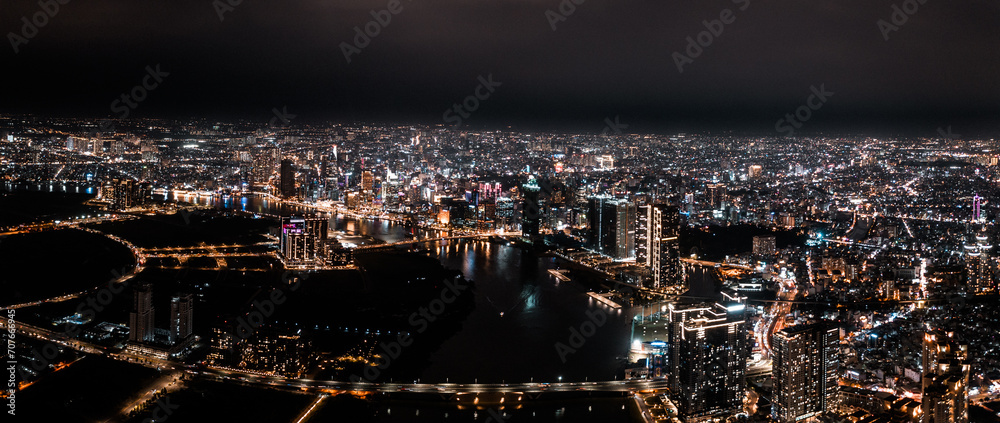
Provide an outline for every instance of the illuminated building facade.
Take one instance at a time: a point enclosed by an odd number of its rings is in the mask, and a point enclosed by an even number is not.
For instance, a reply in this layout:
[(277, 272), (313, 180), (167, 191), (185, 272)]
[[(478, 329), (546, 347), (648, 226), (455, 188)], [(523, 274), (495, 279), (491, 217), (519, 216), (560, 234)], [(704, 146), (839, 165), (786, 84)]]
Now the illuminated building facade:
[(968, 354), (968, 345), (958, 342), (953, 332), (935, 331), (925, 332), (923, 337), (921, 423), (969, 423), (968, 408), (970, 365)]
[(514, 211), (514, 203), (512, 199), (507, 197), (501, 197), (496, 200), (495, 207), (495, 213), (498, 227), (506, 228), (513, 223)]
[(310, 361), (311, 342), (304, 337), (301, 330), (293, 331), (278, 329), (268, 327), (261, 327), (254, 335), (239, 343), (240, 360), (237, 364), (238, 368), (247, 369), (282, 375), (289, 377), (301, 377), (307, 369)]
[(773, 337), (773, 391), (774, 399), (771, 412), (773, 418), (782, 423), (795, 422), (826, 413), (835, 412), (838, 395), (838, 379), (837, 368), (840, 361), (837, 349), (839, 342), (839, 329), (824, 323), (793, 326), (775, 333)]
[(152, 302), (152, 285), (148, 283), (141, 283), (134, 288), (132, 308), (129, 318), (129, 340), (135, 342), (150, 342), (154, 341), (154, 310)]
[(681, 276), (679, 240), (680, 226), (680, 216), (677, 207), (664, 204), (639, 206), (636, 231), (636, 249), (637, 263), (651, 270), (653, 288), (678, 287), (683, 283)]
[(771, 256), (776, 253), (776, 240), (775, 236), (754, 236), (752, 248), (754, 255), (764, 257)]
[(312, 344), (300, 329), (295, 331), (276, 328), (266, 325), (242, 336), (238, 324), (233, 320), (227, 320), (213, 329), (208, 360), (213, 365), (291, 377), (301, 377), (308, 369), (312, 361)]
[(615, 248), (613, 256), (618, 259), (627, 259), (634, 258), (636, 253), (636, 236), (637, 210), (635, 204), (624, 200), (615, 202)]
[(193, 296), (190, 294), (175, 295), (171, 300), (169, 338), (172, 345), (178, 344), (191, 336), (193, 332), (192, 319), (193, 321)]
[(141, 157), (143, 162), (154, 162), (158, 161), (159, 149), (156, 143), (150, 140), (143, 140), (140, 144), (140, 149)]
[(714, 210), (722, 208), (724, 200), (726, 202), (726, 191), (727, 193), (726, 185), (722, 184), (709, 184), (707, 187), (707, 195), (710, 208)]
[(539, 197), (540, 187), (534, 177), (530, 177), (529, 181), (521, 186), (524, 199), (522, 210), (521, 229), (523, 237), (530, 240), (536, 240), (539, 236), (541, 217), (541, 206), (539, 202)]
[(330, 239), (326, 242), (322, 242), (320, 254), (325, 265), (332, 266), (346, 266), (354, 264), (354, 249), (345, 246), (335, 239)]
[(982, 203), (982, 198), (976, 194), (973, 198), (973, 217), (972, 215), (973, 222), (982, 222), (985, 220), (981, 209)]
[(240, 338), (236, 336), (236, 325), (226, 321), (212, 328), (209, 348), (209, 352), (206, 358), (209, 362), (217, 365), (230, 366), (236, 362), (236, 348)]
[(594, 251), (618, 259), (627, 259), (635, 257), (636, 227), (636, 208), (635, 204), (623, 199), (615, 199), (605, 196), (596, 196), (589, 199), (588, 217), (590, 230), (588, 240), (588, 247)]
[(284, 198), (292, 198), (296, 196), (295, 168), (292, 161), (288, 159), (283, 159), (280, 164), (280, 187), (279, 185), (280, 196)]
[(971, 294), (991, 294), (997, 292), (997, 288), (993, 268), (993, 258), (990, 252), (993, 246), (988, 244), (988, 237), (979, 235), (981, 236), (975, 236), (975, 244), (965, 246), (965, 257), (968, 285), (967, 292)]
[(102, 198), (109, 203), (109, 208), (115, 210), (123, 210), (143, 205), (149, 195), (149, 191), (148, 186), (132, 179), (125, 178), (121, 179), (114, 179), (105, 183), (102, 189)]
[(746, 317), (746, 298), (729, 291), (723, 291), (723, 301), (711, 303), (668, 304), (669, 383), (672, 397), (686, 421), (702, 421), (716, 416), (732, 414), (742, 408), (747, 364), (750, 351), (750, 343)]
[(322, 245), (328, 238), (329, 221), (324, 218), (308, 218), (296, 216), (290, 216), (281, 218), (279, 246), (282, 256), (287, 262), (297, 264), (305, 264), (315, 260), (320, 256)]
[(280, 159), (280, 154), (277, 148), (270, 146), (265, 146), (261, 147), (256, 147), (251, 150), (252, 160), (252, 165), (249, 176), (248, 181), (251, 185), (266, 185), (270, 179)]
[(497, 182), (480, 182), (478, 185), (478, 190), (483, 200), (490, 200), (495, 201), (503, 195), (501, 183)]
[(588, 199), (588, 211), (589, 233), (587, 245), (590, 249), (598, 253), (609, 255), (613, 254), (615, 250), (616, 237), (614, 236), (616, 215), (616, 204), (613, 198), (606, 196), (595, 196)]
[(374, 188), (375, 181), (373, 172), (369, 171), (364, 171), (361, 175), (361, 188), (366, 195), (371, 195)]

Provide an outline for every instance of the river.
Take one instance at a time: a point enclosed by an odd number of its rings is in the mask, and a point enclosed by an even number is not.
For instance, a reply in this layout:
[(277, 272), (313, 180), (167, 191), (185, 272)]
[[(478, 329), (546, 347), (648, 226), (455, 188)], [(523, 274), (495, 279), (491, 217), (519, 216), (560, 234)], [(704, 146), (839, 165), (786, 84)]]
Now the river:
[[(427, 246), (445, 267), (461, 270), (465, 278), (476, 282), (475, 310), (464, 320), (462, 329), (431, 355), (430, 362), (421, 379), (459, 382), (560, 381), (611, 380), (622, 377), (624, 362), (618, 358), (626, 355), (630, 344), (632, 311), (607, 307), (589, 297), (584, 287), (574, 282), (559, 282), (547, 270), (558, 267), (558, 258), (542, 257), (509, 244), (476, 240), (455, 240), (440, 242)], [(316, 212), (308, 207), (287, 204), (261, 196), (237, 197), (207, 197), (183, 196), (180, 200), (198, 204), (257, 213), (284, 215)], [(373, 238), (390, 243), (413, 238), (419, 230), (389, 220), (359, 219), (338, 215), (331, 219), (331, 229)]]
[[(453, 239), (428, 245), (429, 254), (436, 256), (444, 266), (460, 270), (466, 278), (476, 282), (475, 309), (463, 320), (461, 329), (431, 354), (420, 379), (457, 382), (572, 381), (621, 379), (630, 340), (633, 310), (612, 309), (591, 299), (583, 286), (575, 281), (560, 282), (547, 271), (559, 266), (558, 259), (540, 256), (505, 243)], [(512, 421), (563, 421), (571, 416), (573, 421), (628, 421), (627, 399), (606, 399), (593, 401), (527, 403), (514, 414)], [(419, 415), (425, 421), (451, 420), (456, 421), (483, 420), (487, 415), (455, 410), (442, 404), (402, 403), (379, 403), (374, 418), (378, 421), (408, 420)], [(289, 215), (315, 212), (312, 208), (288, 204), (260, 196), (236, 197), (190, 197), (179, 200), (218, 208), (274, 215)], [(331, 229), (392, 243), (422, 235), (414, 229), (392, 221), (335, 216), (331, 220)], [(77, 187), (66, 187), (52, 192), (76, 192)], [(46, 191), (47, 186), (41, 186), (34, 191)]]

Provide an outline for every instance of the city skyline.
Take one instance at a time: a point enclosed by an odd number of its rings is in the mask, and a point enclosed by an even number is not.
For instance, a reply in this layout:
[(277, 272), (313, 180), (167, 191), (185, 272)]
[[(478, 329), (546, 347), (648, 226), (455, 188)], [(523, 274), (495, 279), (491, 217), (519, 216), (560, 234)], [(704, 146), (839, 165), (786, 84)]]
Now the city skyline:
[[(447, 127), (235, 123), (146, 120), (108, 125), (89, 119), (52, 119), (0, 116), (3, 201), (55, 202), (68, 211), (2, 214), (0, 249), (20, 245), (0, 256), (30, 263), (33, 248), (69, 248), (83, 260), (95, 242), (122, 247), (122, 268), (86, 279), (100, 288), (59, 288), (53, 277), (36, 293), (14, 286), (16, 326), (28, 339), (14, 349), (28, 399), (36, 385), (51, 387), (47, 359), (71, 369), (128, 364), (179, 376), (164, 391), (124, 407), (123, 422), (149, 415), (158, 400), (183, 399), (196, 414), (213, 412), (188, 395), (201, 387), (243, 384), (257, 394), (292, 387), (317, 403), (295, 413), (339, 413), (329, 400), (379, 393), (365, 400), (389, 413), (389, 399), (436, 391), (465, 405), (516, 403), (537, 414), (542, 403), (524, 402), (523, 394), (582, 391), (621, 398), (604, 418), (655, 421), (661, 415), (686, 421), (905, 418), (914, 421), (976, 421), (989, 413), (1000, 387), (992, 362), (994, 326), (975, 323), (1000, 318), (994, 306), (1000, 274), (996, 252), (998, 141), (990, 139), (832, 137), (791, 145), (781, 136), (585, 134), (461, 130)], [(94, 238), (47, 247), (37, 238), (84, 236)], [(455, 413), (430, 400), (413, 411)], [(518, 410), (496, 406), (497, 419), (517, 418)], [(523, 329), (522, 318), (543, 329), (544, 337)], [(486, 369), (465, 355), (498, 359)], [(531, 356), (538, 366), (499, 359)], [(38, 325), (66, 328), (58, 336)], [(462, 330), (487, 324), (489, 331)], [(34, 318), (31, 310), (54, 310)]]
[(0, 128), (0, 399), (3, 421), (126, 423), (174, 422), (809, 423), (1000, 423), (1000, 114), (1000, 3), (984, 0), (949, 3), (923, 0), (650, 2), (599, 0), (294, 0), (266, 3), (238, 0), (153, 0), (142, 2), (37, 0), (4, 4)]

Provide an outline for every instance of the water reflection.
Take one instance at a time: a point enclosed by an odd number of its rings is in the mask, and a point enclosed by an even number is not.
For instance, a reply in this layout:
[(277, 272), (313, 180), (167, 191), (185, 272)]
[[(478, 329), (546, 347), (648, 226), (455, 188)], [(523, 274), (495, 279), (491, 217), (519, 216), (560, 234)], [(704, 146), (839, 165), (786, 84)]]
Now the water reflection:
[[(430, 358), (431, 363), (422, 378), (433, 380), (449, 378), (453, 381), (476, 377), (482, 382), (545, 380), (555, 381), (561, 376), (566, 380), (611, 380), (617, 377), (621, 366), (616, 357), (623, 355), (628, 343), (630, 315), (592, 302), (583, 288), (574, 283), (557, 285), (547, 270), (557, 266), (554, 258), (536, 256), (509, 245), (463, 240), (434, 248), (438, 259), (448, 267), (461, 269), (465, 277), (476, 282), (476, 308), (463, 323), (462, 330), (444, 343)], [(567, 343), (572, 329), (587, 321), (587, 312), (606, 314), (607, 322), (573, 354), (563, 363), (555, 348), (557, 342)]]
[[(465, 240), (447, 240), (428, 245), (428, 251), (447, 267), (460, 270), (466, 279), (476, 282), (475, 309), (463, 320), (461, 329), (432, 353), (421, 377), (425, 381), (478, 382), (524, 381), (591, 380), (610, 380), (622, 377), (623, 363), (616, 358), (626, 354), (631, 326), (630, 311), (615, 310), (593, 301), (578, 283), (557, 283), (547, 270), (559, 266), (553, 257), (541, 257), (508, 244)], [(333, 216), (330, 229), (374, 238), (391, 243), (427, 234), (391, 221)], [(568, 343), (572, 330), (588, 320), (588, 311), (592, 316), (602, 312), (608, 320), (579, 348), (563, 362), (555, 347), (557, 342)], [(256, 195), (240, 199), (240, 209), (268, 215), (283, 215), (313, 212), (309, 208), (285, 204)], [(235, 204), (220, 197), (192, 197), (190, 201), (222, 208), (233, 208)]]
[(41, 192), (60, 193), (83, 194), (97, 194), (96, 188), (92, 185), (84, 183), (68, 182), (27, 183), (21, 182), (5, 182), (0, 185), (0, 190), (7, 191), (24, 191)]

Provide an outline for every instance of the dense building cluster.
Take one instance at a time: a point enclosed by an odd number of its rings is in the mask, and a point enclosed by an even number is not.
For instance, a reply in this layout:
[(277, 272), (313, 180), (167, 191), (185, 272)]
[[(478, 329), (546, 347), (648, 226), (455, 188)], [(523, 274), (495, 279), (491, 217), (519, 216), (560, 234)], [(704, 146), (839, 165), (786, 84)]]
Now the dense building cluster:
[[(726, 134), (613, 135), (479, 131), (433, 126), (306, 124), (278, 127), (252, 123), (151, 120), (102, 124), (89, 120), (0, 117), (0, 174), (5, 184), (76, 183), (101, 190), (98, 201), (111, 211), (134, 211), (155, 200), (196, 204), (199, 198), (253, 195), (360, 216), (390, 219), (429, 231), (509, 237), (535, 250), (547, 250), (620, 283), (605, 298), (659, 305), (639, 318), (641, 335), (632, 339), (632, 352), (644, 362), (631, 376), (666, 379), (680, 415), (691, 422), (742, 414), (790, 422), (841, 415), (859, 421), (967, 422), (971, 405), (1000, 391), (1000, 338), (996, 334), (1000, 260), (995, 252), (1000, 170), (995, 140), (846, 137), (788, 138)], [(264, 328), (243, 339), (222, 326), (214, 336), (211, 359), (220, 365), (278, 374), (301, 375), (312, 360), (305, 335)], [(284, 267), (348, 266), (353, 263), (352, 250), (331, 237), (327, 218), (305, 215), (282, 218), (274, 235)], [(137, 286), (129, 325), (131, 342), (145, 346), (158, 342), (149, 292)], [(191, 298), (183, 295), (173, 299), (167, 345), (191, 338)], [(720, 281), (698, 295), (688, 275), (696, 268)]]

